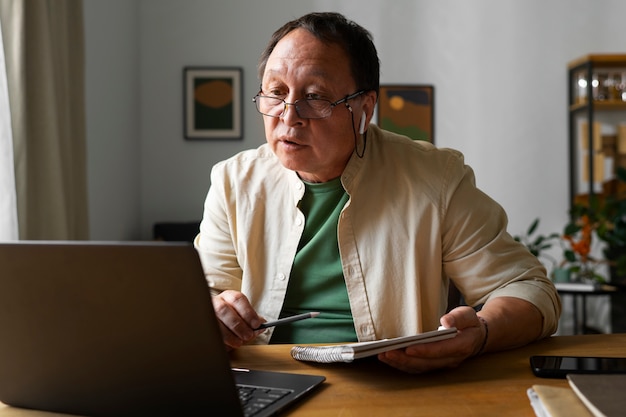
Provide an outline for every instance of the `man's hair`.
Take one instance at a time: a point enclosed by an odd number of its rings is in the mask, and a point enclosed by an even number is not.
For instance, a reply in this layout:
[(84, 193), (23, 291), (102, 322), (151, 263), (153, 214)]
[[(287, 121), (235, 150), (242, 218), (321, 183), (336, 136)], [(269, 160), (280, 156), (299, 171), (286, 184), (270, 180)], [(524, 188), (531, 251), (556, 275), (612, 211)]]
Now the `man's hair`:
[(379, 89), (380, 64), (376, 49), (370, 32), (356, 23), (345, 18), (342, 14), (330, 12), (321, 12), (319, 13), (311, 13), (286, 23), (273, 34), (266, 48), (260, 56), (258, 68), (259, 79), (262, 79), (268, 59), (277, 44), (282, 38), (295, 29), (302, 28), (308, 31), (324, 43), (338, 45), (345, 51), (350, 63), (350, 69), (358, 90), (374, 90), (378, 97)]

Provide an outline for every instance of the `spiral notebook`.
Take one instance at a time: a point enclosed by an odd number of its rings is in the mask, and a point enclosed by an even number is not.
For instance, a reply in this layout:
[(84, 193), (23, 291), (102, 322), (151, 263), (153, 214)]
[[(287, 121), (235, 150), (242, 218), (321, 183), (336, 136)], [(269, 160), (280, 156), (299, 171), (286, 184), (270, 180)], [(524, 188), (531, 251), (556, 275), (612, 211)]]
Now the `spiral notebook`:
[(404, 348), (415, 344), (426, 343), (453, 338), (457, 333), (457, 328), (447, 328), (413, 335), (373, 341), (335, 345), (313, 346), (294, 346), (291, 350), (291, 354), (294, 359), (301, 361), (317, 362), (322, 363), (345, 362), (351, 362), (357, 359), (373, 356), (386, 351)]

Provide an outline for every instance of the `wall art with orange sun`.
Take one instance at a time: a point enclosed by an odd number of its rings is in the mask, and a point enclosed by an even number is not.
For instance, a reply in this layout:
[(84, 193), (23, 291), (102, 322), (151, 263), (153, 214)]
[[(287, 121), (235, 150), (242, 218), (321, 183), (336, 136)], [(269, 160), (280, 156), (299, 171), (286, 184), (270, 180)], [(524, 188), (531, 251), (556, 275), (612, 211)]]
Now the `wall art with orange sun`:
[(184, 135), (186, 139), (242, 139), (242, 68), (230, 68), (184, 67)]
[(407, 136), (415, 140), (423, 140), (434, 143), (434, 86), (430, 85), (381, 85), (377, 111), (378, 115), (378, 126), (386, 130)]

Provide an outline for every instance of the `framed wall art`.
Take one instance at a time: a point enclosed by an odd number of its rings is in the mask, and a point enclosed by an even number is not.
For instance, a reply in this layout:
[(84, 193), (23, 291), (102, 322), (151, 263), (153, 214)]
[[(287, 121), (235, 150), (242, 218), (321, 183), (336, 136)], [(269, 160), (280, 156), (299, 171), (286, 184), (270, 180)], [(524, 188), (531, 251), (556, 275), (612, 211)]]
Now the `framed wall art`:
[(405, 135), (415, 140), (423, 140), (434, 143), (434, 85), (381, 85), (378, 103), (378, 126), (386, 130)]
[(242, 68), (234, 67), (230, 68), (224, 67), (184, 67), (184, 135), (186, 139), (242, 139)]

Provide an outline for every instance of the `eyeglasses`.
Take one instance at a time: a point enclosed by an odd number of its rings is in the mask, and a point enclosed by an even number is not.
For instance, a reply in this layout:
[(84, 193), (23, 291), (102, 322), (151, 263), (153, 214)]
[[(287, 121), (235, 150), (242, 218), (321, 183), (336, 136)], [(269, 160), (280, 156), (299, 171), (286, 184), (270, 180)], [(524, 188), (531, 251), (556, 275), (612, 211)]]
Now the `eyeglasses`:
[(294, 107), (299, 117), (303, 119), (320, 119), (328, 117), (332, 114), (332, 109), (338, 105), (365, 93), (366, 90), (361, 90), (334, 102), (324, 99), (302, 98), (292, 103), (288, 103), (281, 98), (261, 95), (261, 91), (253, 98), (258, 112), (264, 115), (272, 117), (281, 117), (284, 113), (288, 105)]

